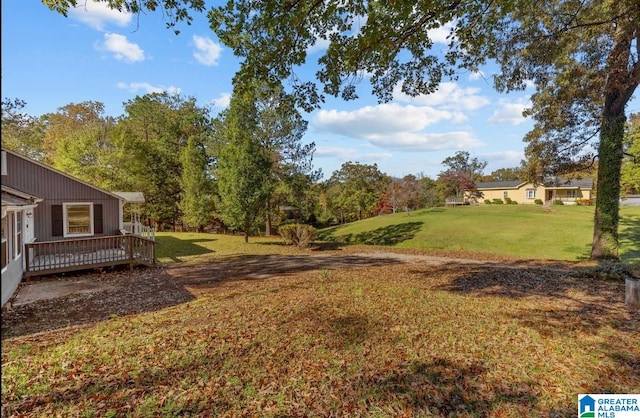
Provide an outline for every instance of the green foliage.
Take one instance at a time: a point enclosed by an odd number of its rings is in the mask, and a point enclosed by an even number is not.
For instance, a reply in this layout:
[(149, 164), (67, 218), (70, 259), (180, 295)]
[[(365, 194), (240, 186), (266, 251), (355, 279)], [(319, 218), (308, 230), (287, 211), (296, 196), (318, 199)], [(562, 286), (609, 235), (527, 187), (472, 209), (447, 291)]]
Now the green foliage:
[(536, 205), (543, 205), (544, 201), (543, 203), (542, 199), (535, 199), (534, 202)]
[(624, 144), (625, 150), (625, 156), (621, 171), (622, 194), (640, 194), (640, 114), (633, 114), (630, 118), (625, 134)]
[(27, 114), (22, 111), (27, 103), (17, 98), (13, 100), (6, 98), (2, 100), (1, 133), (2, 131), (2, 147), (19, 153), (37, 161), (42, 161), (44, 158), (44, 145), (43, 147), (45, 125), (43, 120)]
[(564, 202), (560, 199), (556, 199), (553, 201), (553, 205), (564, 205)]
[(250, 232), (259, 214), (265, 206), (272, 192), (271, 171), (273, 164), (272, 157), (267, 149), (261, 143), (258, 134), (258, 117), (252, 92), (236, 90), (232, 98), (230, 108), (224, 120), (222, 129), (216, 133), (218, 160), (214, 172), (218, 182), (218, 192), (217, 207), (218, 215), (226, 225), (244, 232), (245, 242), (248, 242)]
[(502, 199), (498, 198), (494, 198), (492, 201), (493, 204), (504, 204), (504, 201)]
[(179, 207), (182, 213), (182, 219), (184, 224), (201, 232), (204, 225), (212, 220), (214, 207), (213, 203), (214, 195), (214, 183), (207, 175), (209, 167), (203, 142), (194, 136), (190, 136), (187, 145), (183, 150), (181, 158), (182, 170), (181, 186), (182, 192)]
[(304, 224), (295, 223), (281, 225), (278, 229), (279, 234), (284, 240), (286, 244), (290, 244), (300, 248), (305, 248), (312, 244), (316, 237), (316, 230), (312, 226)]
[(492, 201), (488, 199), (484, 199), (484, 204), (492, 204)]
[(512, 199), (508, 197), (505, 197), (504, 199), (504, 203), (508, 205), (513, 203)]

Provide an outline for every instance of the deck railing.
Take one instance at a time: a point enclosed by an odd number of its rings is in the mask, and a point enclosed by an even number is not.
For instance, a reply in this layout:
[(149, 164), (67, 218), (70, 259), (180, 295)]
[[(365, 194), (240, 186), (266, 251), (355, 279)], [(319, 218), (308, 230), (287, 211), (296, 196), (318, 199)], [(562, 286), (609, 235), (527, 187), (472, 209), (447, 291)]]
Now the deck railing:
[(131, 234), (135, 235), (155, 241), (155, 232), (154, 228), (144, 225), (138, 222), (124, 222), (123, 225), (124, 230)]
[(155, 241), (134, 235), (121, 235), (78, 239), (43, 242), (37, 242), (25, 244), (25, 262), (26, 266), (25, 277), (85, 269), (128, 264), (132, 267), (136, 264), (151, 265), (155, 263)]

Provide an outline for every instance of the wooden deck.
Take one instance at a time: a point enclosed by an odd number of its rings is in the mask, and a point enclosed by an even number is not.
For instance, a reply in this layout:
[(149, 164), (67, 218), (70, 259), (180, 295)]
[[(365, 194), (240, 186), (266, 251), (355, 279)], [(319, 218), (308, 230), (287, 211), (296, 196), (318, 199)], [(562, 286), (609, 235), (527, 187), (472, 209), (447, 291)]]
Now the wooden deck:
[(25, 253), (26, 269), (24, 275), (26, 277), (94, 268), (119, 265), (128, 265), (132, 267), (136, 264), (151, 265), (155, 264), (155, 242), (149, 239), (134, 235), (113, 236), (44, 242), (36, 242), (25, 245)]

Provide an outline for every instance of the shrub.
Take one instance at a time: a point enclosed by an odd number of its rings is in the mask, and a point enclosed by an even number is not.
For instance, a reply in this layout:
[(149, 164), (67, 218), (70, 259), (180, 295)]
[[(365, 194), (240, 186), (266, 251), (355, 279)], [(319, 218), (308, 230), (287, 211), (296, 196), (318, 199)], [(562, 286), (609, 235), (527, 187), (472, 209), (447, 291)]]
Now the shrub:
[(538, 205), (543, 205), (543, 201), (540, 199), (536, 199), (535, 198), (534, 203)]
[(564, 205), (564, 203), (561, 199), (557, 199), (552, 203), (555, 205)]
[(291, 244), (301, 248), (306, 248), (316, 239), (316, 229), (309, 225), (296, 223), (282, 225), (278, 228), (278, 232), (284, 240), (286, 244)]
[(487, 199), (485, 199), (484, 202), (484, 204), (488, 204), (488, 205), (492, 204), (491, 200)]
[(502, 204), (504, 203), (502, 199), (498, 198), (494, 198), (493, 200), (493, 204)]
[(505, 197), (504, 199), (504, 203), (508, 205), (511, 204), (512, 204), (512, 199), (508, 197)]
[(593, 201), (590, 199), (580, 199), (576, 200), (576, 202), (577, 205), (591, 206), (593, 205)]
[(516, 205), (519, 203), (517, 201), (513, 200), (511, 202), (512, 205)]

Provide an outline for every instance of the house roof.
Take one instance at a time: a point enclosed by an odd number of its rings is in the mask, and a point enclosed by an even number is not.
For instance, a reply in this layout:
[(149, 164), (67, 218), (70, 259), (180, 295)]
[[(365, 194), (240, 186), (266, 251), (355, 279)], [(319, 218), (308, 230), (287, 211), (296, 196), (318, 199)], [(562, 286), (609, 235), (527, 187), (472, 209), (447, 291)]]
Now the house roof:
[[(546, 189), (593, 189), (593, 179), (589, 178), (583, 179), (556, 179), (552, 181), (545, 182), (544, 185)], [(487, 189), (517, 189), (528, 183), (516, 180), (517, 181), (506, 181), (488, 182), (476, 183), (476, 187), (478, 190)]]
[(1, 188), (1, 202), (2, 206), (29, 206), (34, 205), (44, 200), (12, 188), (2, 185)]
[(118, 199), (125, 200), (126, 202), (126, 199), (116, 194), (79, 179), (73, 176), (63, 172), (53, 167), (39, 161), (32, 159), (14, 151), (9, 150), (3, 147), (0, 149), (4, 152), (12, 154), (18, 157), (45, 168), (51, 171), (73, 180), (77, 182), (87, 186)]
[(124, 199), (126, 203), (143, 203), (146, 201), (142, 192), (114, 192), (112, 193)]
[(557, 179), (553, 181), (546, 182), (545, 187), (548, 189), (565, 189), (569, 188), (584, 189), (593, 189), (593, 178), (586, 178), (584, 179)]

